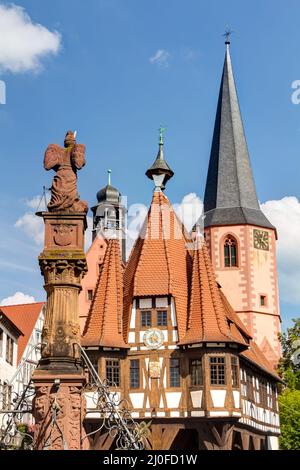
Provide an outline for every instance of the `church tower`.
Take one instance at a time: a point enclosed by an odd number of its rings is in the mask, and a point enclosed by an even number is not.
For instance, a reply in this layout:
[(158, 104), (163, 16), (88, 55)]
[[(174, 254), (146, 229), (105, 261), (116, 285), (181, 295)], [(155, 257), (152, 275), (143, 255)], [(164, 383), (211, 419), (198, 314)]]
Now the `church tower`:
[(121, 250), (121, 256), (124, 263), (126, 260), (126, 247), (125, 224), (126, 209), (122, 202), (122, 196), (118, 189), (117, 189), (111, 185), (111, 170), (108, 170), (108, 184), (97, 192), (97, 206), (92, 207), (93, 217), (93, 241), (97, 235), (106, 239), (115, 238), (119, 239)]
[(277, 336), (280, 331), (280, 319), (276, 259), (276, 229), (269, 221), (260, 209), (256, 192), (238, 100), (231, 62), (229, 36), (226, 37), (226, 52), (217, 109), (210, 158), (204, 198), (204, 222), (205, 236), (218, 281), (230, 303), (268, 359), (275, 365), (280, 357), (280, 344)]

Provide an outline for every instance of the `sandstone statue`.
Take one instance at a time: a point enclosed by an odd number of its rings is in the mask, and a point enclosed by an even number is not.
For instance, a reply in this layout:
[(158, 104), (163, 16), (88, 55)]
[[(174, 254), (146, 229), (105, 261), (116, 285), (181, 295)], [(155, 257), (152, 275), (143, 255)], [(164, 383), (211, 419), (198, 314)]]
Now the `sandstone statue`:
[(80, 197), (77, 190), (77, 170), (80, 170), (85, 164), (85, 145), (76, 143), (76, 139), (73, 131), (68, 131), (64, 141), (64, 148), (56, 144), (51, 144), (47, 147), (44, 158), (44, 168), (47, 170), (53, 169), (56, 173), (53, 179), (51, 190), (51, 199), (48, 205), (49, 212), (71, 212), (86, 213), (88, 209), (88, 204), (84, 201), (80, 201)]

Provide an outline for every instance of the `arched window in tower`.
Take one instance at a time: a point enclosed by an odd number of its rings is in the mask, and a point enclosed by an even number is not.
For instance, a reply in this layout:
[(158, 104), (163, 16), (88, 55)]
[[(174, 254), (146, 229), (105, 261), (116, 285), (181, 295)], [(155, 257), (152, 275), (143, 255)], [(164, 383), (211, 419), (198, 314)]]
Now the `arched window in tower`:
[(227, 236), (224, 243), (224, 261), (225, 267), (236, 267), (237, 265), (237, 243), (235, 239), (231, 236)]

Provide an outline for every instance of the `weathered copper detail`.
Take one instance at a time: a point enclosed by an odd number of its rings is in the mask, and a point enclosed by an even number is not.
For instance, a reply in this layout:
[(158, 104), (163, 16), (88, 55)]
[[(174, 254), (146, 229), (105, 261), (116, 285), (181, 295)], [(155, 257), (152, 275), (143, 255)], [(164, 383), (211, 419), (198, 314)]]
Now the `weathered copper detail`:
[(51, 199), (48, 205), (49, 212), (65, 211), (66, 212), (87, 212), (88, 208), (86, 201), (81, 201), (77, 189), (77, 170), (80, 170), (85, 164), (85, 145), (76, 143), (75, 137), (73, 131), (68, 131), (65, 138), (64, 144), (64, 148), (56, 144), (50, 144), (46, 150), (44, 160), (44, 168), (47, 170), (53, 169), (56, 173), (53, 179), (51, 190)]

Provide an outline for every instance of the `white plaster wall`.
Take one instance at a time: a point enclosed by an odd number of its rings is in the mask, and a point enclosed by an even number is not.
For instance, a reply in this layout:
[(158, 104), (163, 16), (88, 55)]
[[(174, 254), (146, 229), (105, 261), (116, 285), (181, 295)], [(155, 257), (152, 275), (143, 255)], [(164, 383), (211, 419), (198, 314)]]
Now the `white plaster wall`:
[(177, 327), (176, 311), (175, 306), (174, 300), (172, 297), (171, 302), (171, 318), (172, 326)]
[(152, 307), (152, 299), (150, 298), (146, 299), (139, 299), (139, 305), (140, 309), (145, 309), (143, 308), (147, 309), (145, 308), (151, 309)]
[(144, 393), (131, 393), (129, 394), (133, 407), (136, 409), (144, 408), (143, 407)]
[(214, 408), (215, 407), (224, 407), (225, 404), (226, 390), (211, 390), (211, 396)]
[(178, 408), (181, 397), (181, 392), (166, 392), (166, 394), (167, 404), (168, 408)]
[(133, 303), (131, 315), (130, 324), (130, 328), (135, 328), (136, 318), (136, 300), (134, 300)]
[[(3, 335), (2, 350), (0, 358), (0, 379), (2, 383), (5, 381), (10, 381), (16, 371), (17, 357), (17, 338), (12, 336), (8, 331), (3, 324), (0, 324), (0, 326), (3, 332)], [(7, 339), (7, 335), (11, 337), (14, 341), (13, 348), (13, 365), (9, 364), (6, 360), (6, 351)]]
[(210, 414), (210, 416), (216, 417), (229, 416), (229, 412), (227, 411), (211, 411)]
[(162, 297), (164, 298), (156, 298), (156, 307), (161, 308), (166, 308), (168, 305), (168, 298), (166, 297)]
[(195, 391), (191, 391), (191, 395), (192, 403), (194, 408), (200, 408), (202, 403), (202, 398), (203, 392), (202, 390), (199, 390)]
[(240, 392), (236, 390), (234, 391), (233, 392), (234, 404), (235, 408), (240, 408)]
[(268, 436), (267, 439), (267, 448), (270, 450), (279, 450), (279, 438), (275, 436)]
[(135, 343), (135, 332), (129, 332), (128, 338), (128, 342), (131, 343)]

